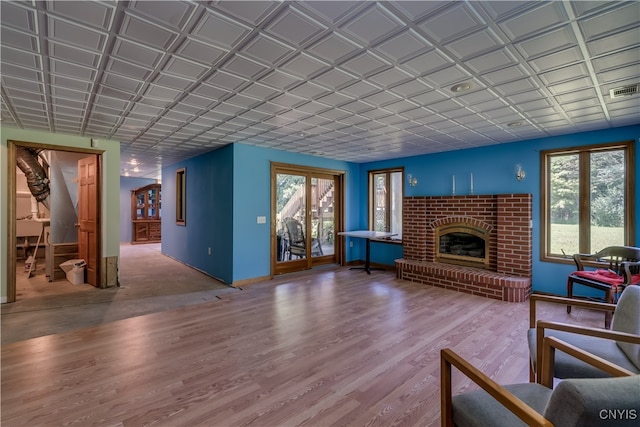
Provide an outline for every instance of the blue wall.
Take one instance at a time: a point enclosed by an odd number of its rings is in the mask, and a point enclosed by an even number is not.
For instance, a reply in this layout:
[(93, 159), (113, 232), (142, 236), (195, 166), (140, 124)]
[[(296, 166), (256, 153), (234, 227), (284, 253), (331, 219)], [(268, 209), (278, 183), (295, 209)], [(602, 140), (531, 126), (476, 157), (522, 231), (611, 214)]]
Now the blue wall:
[[(405, 196), (451, 195), (452, 175), (456, 174), (456, 194), (469, 194), (470, 174), (474, 175), (474, 194), (529, 193), (533, 195), (533, 285), (535, 290), (562, 294), (566, 291), (564, 278), (572, 269), (571, 265), (540, 262), (540, 150), (630, 140), (639, 141), (640, 125), (633, 126), (495, 145), (485, 147), (361, 164), (339, 161), (240, 144), (234, 144), (163, 169), (163, 252), (228, 283), (241, 280), (268, 276), (270, 272), (270, 163), (275, 162), (346, 171), (345, 194), (346, 230), (367, 228), (367, 175), (369, 170), (391, 167), (401, 167), (418, 178), (418, 186), (405, 188)], [(187, 226), (175, 226), (175, 214), (170, 207), (175, 205), (175, 193), (166, 189), (175, 188), (175, 170), (187, 167)], [(402, 257), (402, 245), (375, 243), (371, 245), (373, 262), (392, 265), (395, 259)], [(354, 238), (354, 247), (346, 247), (346, 261), (364, 259), (364, 243)], [(527, 173), (525, 181), (515, 180), (515, 164), (521, 164)], [(640, 166), (636, 155), (635, 176), (640, 177)], [(257, 224), (257, 216), (266, 216), (266, 224)], [(640, 208), (636, 206), (636, 224), (640, 224)], [(636, 184), (636, 198), (631, 202), (637, 204), (640, 186)], [(636, 245), (640, 240), (640, 225), (636, 229)], [(208, 256), (207, 247), (212, 247), (212, 254)]]
[[(162, 172), (163, 195), (162, 252), (227, 283), (231, 283), (233, 279), (232, 262), (233, 248), (236, 242), (232, 233), (233, 221), (233, 146), (229, 145), (222, 148), (171, 166), (164, 168)], [(176, 185), (176, 171), (181, 168), (186, 168), (186, 225), (177, 225), (175, 221)]]
[[(416, 187), (405, 186), (405, 196), (452, 195), (452, 175), (456, 174), (456, 194), (461, 195), (469, 194), (470, 186), (470, 173), (474, 178), (474, 194), (494, 194), (529, 193), (533, 195), (533, 290), (562, 294), (566, 294), (566, 276), (575, 268), (571, 265), (544, 262), (540, 262), (540, 150), (632, 140), (636, 141), (635, 188), (635, 197), (630, 203), (635, 203), (636, 245), (640, 242), (640, 208), (637, 202), (640, 191), (638, 180), (640, 176), (639, 146), (640, 125), (530, 140), (525, 141), (463, 150), (370, 163), (362, 166), (361, 179), (364, 183), (360, 195), (360, 204), (367, 205), (366, 178), (369, 170), (404, 166), (406, 175), (410, 173), (419, 179)], [(385, 264), (393, 264), (393, 259), (398, 258), (397, 249), (386, 245), (372, 245), (372, 259)], [(522, 182), (515, 179), (515, 164), (521, 164), (526, 172), (526, 177)], [(360, 217), (361, 227), (367, 227), (367, 214), (363, 212)]]
[(128, 177), (120, 176), (120, 242), (132, 242), (132, 237), (131, 190), (133, 190), (157, 182), (153, 179)]
[[(358, 224), (359, 211), (353, 195), (358, 193), (360, 168), (357, 164), (241, 144), (233, 144), (163, 169), (163, 238), (162, 251), (175, 258), (229, 284), (241, 280), (271, 275), (270, 256), (270, 174), (271, 162), (294, 164), (343, 171), (346, 175), (346, 224), (353, 228)], [(186, 167), (187, 191), (186, 226), (175, 225), (175, 213), (170, 207), (175, 205), (175, 192), (166, 190), (175, 187), (175, 170)], [(356, 248), (353, 253), (347, 253), (348, 260), (361, 258)], [(257, 216), (266, 216), (266, 224), (257, 224)], [(213, 250), (210, 256), (207, 251), (209, 247)]]
[[(356, 164), (277, 150), (260, 148), (241, 144), (235, 144), (234, 169), (234, 178), (233, 215), (234, 219), (233, 230), (235, 244), (233, 255), (234, 281), (270, 275), (270, 223), (272, 219), (270, 215), (270, 180), (271, 162), (283, 163), (335, 170), (345, 171), (345, 217), (347, 228), (357, 226), (359, 210), (354, 198), (360, 186), (359, 177), (360, 166)], [(360, 258), (360, 253), (347, 253), (347, 260)], [(266, 216), (267, 224), (257, 224), (257, 216)]]

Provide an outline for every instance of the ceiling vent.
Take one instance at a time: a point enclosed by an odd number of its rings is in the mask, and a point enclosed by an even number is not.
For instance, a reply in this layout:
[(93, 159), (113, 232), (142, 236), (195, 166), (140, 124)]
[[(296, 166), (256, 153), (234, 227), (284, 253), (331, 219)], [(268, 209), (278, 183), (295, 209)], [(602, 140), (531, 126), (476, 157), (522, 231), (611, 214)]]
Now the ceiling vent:
[(640, 88), (640, 84), (635, 84), (633, 85), (623, 86), (621, 87), (610, 89), (609, 94), (612, 99), (638, 94)]

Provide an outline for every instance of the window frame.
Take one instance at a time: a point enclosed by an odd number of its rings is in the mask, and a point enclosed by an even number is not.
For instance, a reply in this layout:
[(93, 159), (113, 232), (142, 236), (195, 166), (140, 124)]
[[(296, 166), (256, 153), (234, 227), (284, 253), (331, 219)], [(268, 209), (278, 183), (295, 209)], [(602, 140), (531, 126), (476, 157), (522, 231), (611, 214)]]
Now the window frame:
[[(385, 200), (386, 206), (387, 208), (385, 217), (386, 231), (389, 232), (391, 223), (391, 191), (390, 186), (392, 173), (401, 173), (401, 196), (401, 202), (404, 198), (404, 182), (405, 176), (403, 167), (392, 167), (383, 169), (369, 170), (368, 173), (368, 199), (367, 210), (368, 224), (367, 228), (370, 230), (374, 230), (375, 218), (375, 206), (376, 200), (375, 193), (374, 176), (383, 173), (386, 175), (387, 190)], [(391, 238), (395, 241), (401, 242), (401, 239), (395, 239)], [(400, 208), (402, 210), (402, 202)]]
[(186, 226), (186, 168), (181, 168), (176, 171), (176, 224), (182, 226)]
[(634, 141), (623, 141), (619, 142), (543, 150), (540, 153), (540, 259), (545, 262), (549, 262), (573, 264), (572, 254), (549, 254), (548, 249), (551, 238), (550, 216), (549, 210), (550, 184), (549, 176), (550, 170), (550, 160), (553, 156), (578, 154), (580, 167), (579, 176), (579, 201), (580, 211), (578, 223), (579, 231), (579, 240), (578, 244), (580, 253), (590, 253), (591, 226), (590, 221), (590, 185), (583, 185), (590, 182), (590, 166), (589, 157), (592, 153), (617, 150), (623, 150), (625, 154), (625, 171), (624, 194), (625, 201), (624, 218), (625, 229), (624, 234), (624, 245), (635, 246), (635, 206), (633, 197), (635, 193), (635, 146)]

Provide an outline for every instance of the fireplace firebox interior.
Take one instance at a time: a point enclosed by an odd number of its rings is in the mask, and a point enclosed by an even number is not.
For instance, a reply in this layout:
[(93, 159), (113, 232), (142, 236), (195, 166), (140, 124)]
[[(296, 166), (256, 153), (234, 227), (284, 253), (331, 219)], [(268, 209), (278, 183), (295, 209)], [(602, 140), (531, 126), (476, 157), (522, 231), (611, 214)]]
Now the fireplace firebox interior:
[(440, 262), (478, 267), (483, 268), (488, 268), (489, 261), (487, 247), (487, 234), (484, 230), (464, 225), (450, 225), (438, 229), (438, 241), (436, 259)]

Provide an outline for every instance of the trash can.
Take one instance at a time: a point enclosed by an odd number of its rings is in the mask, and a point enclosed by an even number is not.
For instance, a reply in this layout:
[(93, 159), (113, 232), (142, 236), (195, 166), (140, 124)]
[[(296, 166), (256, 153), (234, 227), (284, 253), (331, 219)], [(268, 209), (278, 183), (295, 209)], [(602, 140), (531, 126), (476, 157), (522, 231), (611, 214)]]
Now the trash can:
[(75, 285), (83, 284), (85, 283), (84, 276), (85, 271), (86, 263), (83, 259), (71, 259), (60, 264), (60, 268), (66, 273), (66, 277), (68, 281)]

